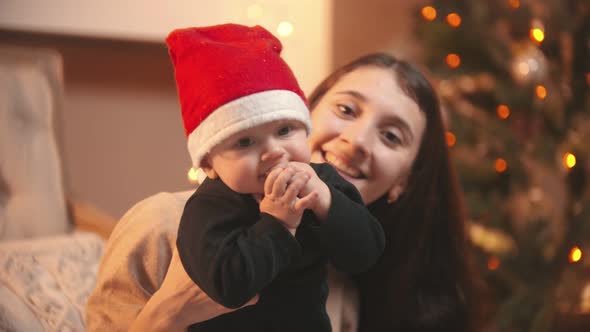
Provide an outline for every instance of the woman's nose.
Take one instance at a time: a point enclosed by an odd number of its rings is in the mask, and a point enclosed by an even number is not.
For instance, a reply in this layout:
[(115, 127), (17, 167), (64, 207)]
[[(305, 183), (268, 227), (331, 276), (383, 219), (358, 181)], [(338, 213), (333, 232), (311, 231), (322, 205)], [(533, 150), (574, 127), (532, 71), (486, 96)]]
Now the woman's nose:
[(341, 134), (341, 138), (347, 143), (347, 146), (353, 151), (351, 151), (355, 156), (360, 155), (363, 157), (367, 157), (371, 149), (372, 139), (374, 135), (374, 128), (367, 124), (362, 122), (355, 122), (357, 123), (352, 123), (345, 128)]

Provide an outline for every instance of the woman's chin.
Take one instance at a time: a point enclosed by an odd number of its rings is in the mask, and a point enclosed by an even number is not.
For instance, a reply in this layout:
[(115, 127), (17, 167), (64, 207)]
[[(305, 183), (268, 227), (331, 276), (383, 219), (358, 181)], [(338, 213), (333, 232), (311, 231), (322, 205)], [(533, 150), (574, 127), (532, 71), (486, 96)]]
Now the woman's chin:
[(340, 175), (342, 177), (349, 182), (356, 185), (360, 179), (353, 177), (342, 171), (336, 168), (336, 170)]
[(310, 162), (318, 164), (325, 163), (326, 163), (326, 161), (323, 155), (320, 151), (313, 151), (310, 158)]

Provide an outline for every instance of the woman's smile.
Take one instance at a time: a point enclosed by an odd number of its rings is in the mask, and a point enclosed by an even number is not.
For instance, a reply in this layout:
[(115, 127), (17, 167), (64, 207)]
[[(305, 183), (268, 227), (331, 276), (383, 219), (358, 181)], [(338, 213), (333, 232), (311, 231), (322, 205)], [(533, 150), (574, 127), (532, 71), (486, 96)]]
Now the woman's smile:
[(345, 158), (333, 153), (323, 151), (322, 155), (326, 162), (333, 166), (340, 174), (351, 178), (358, 179), (365, 179), (366, 177), (364, 173), (359, 169), (351, 164), (348, 159)]

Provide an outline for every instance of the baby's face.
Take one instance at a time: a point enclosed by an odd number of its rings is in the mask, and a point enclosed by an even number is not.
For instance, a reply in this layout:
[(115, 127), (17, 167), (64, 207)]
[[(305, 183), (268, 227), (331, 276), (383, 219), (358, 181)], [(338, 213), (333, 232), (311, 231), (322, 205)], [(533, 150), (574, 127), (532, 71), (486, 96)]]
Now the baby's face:
[(310, 151), (307, 142), (307, 134), (304, 126), (301, 122), (293, 120), (279, 120), (264, 124), (245, 130), (230, 137), (214, 148), (208, 155), (205, 160), (204, 168), (212, 170), (224, 183), (234, 191), (239, 193), (258, 194), (264, 194), (264, 182), (269, 172), (275, 167), (286, 166), (288, 162), (293, 161), (309, 163), (310, 157)]

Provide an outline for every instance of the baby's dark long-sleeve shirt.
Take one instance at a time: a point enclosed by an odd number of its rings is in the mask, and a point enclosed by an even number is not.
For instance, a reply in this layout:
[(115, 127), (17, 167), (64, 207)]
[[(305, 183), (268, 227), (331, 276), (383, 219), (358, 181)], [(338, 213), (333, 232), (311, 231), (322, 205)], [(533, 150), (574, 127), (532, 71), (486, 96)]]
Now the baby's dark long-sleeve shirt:
[(182, 263), (189, 276), (215, 301), (227, 307), (234, 308), (240, 307), (257, 294), (261, 296), (257, 304), (192, 326), (191, 331), (330, 331), (330, 324), (325, 309), (327, 295), (326, 272), (326, 262), (345, 272), (357, 273), (365, 270), (377, 261), (385, 246), (384, 233), (379, 223), (366, 209), (360, 195), (355, 187), (346, 181), (328, 164), (310, 164), (318, 175), (329, 187), (332, 199), (326, 220), (320, 222), (311, 211), (305, 211), (295, 237), (273, 216), (259, 211), (259, 206), (252, 195), (233, 192), (222, 181), (206, 179), (187, 202), (180, 222), (177, 245)]

